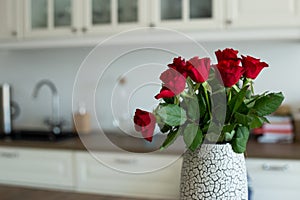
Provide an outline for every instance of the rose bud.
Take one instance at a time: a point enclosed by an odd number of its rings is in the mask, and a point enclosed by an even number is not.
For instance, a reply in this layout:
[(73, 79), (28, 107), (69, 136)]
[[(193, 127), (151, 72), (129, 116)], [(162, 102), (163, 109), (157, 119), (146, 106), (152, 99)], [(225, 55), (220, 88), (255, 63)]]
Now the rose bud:
[(140, 109), (136, 109), (134, 118), (135, 128), (136, 131), (141, 132), (143, 138), (150, 142), (152, 141), (153, 136), (156, 123), (156, 119), (154, 115), (151, 113)]

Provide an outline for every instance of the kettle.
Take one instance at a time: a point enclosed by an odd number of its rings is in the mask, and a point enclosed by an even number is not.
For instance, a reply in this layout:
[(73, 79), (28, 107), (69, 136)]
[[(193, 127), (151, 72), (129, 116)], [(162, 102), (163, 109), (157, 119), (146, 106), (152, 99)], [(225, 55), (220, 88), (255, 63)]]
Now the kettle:
[(18, 105), (14, 102), (11, 101), (11, 89), (9, 84), (5, 83), (1, 85), (0, 86), (0, 135), (10, 135), (10, 134), (12, 130), (12, 119), (16, 117), (19, 113), (20, 110)]

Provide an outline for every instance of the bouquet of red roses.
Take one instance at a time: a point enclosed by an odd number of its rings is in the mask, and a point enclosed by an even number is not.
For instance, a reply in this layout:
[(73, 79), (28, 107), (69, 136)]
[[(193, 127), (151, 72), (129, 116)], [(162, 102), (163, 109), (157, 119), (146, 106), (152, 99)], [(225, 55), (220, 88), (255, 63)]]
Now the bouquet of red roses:
[(140, 109), (136, 109), (134, 120), (136, 131), (141, 132), (143, 137), (151, 143), (156, 123), (159, 127), (161, 132), (167, 135), (166, 139), (162, 145), (162, 149), (172, 144), (182, 134), (185, 143), (188, 148), (193, 151), (199, 147), (202, 143), (230, 143), (234, 151), (238, 153), (244, 153), (251, 129), (262, 126), (262, 124), (269, 121), (264, 117), (275, 111), (281, 104), (284, 98), (282, 93), (273, 93), (267, 92), (257, 95), (254, 94), (253, 81), (259, 74), (263, 68), (268, 67), (268, 64), (250, 56), (244, 56), (238, 57), (238, 51), (228, 48), (223, 50), (219, 50), (215, 52), (217, 59), (217, 64), (211, 64), (210, 58), (204, 58), (194, 57), (187, 61), (180, 57), (174, 58), (173, 63), (168, 65), (168, 69), (161, 74), (162, 87), (159, 93), (154, 97), (160, 101), (157, 107), (151, 112), (144, 111)]

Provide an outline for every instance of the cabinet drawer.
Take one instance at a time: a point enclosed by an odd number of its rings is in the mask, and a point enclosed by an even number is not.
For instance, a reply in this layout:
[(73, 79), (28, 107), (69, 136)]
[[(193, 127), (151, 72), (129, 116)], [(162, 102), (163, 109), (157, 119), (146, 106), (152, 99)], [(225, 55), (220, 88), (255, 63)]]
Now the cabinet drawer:
[(300, 181), (300, 161), (287, 160), (275, 159), (246, 159), (247, 167), (248, 172), (252, 178), (254, 186), (259, 187), (279, 189), (299, 189)]
[(88, 153), (76, 152), (77, 174), (79, 175), (77, 179), (78, 183), (78, 190), (80, 191), (93, 192), (105, 194), (113, 194), (129, 196), (134, 196), (154, 198), (161, 198), (178, 199), (179, 197), (180, 169), (181, 171), (181, 158), (168, 167), (152, 172), (135, 174), (131, 173), (121, 172), (108, 167), (111, 163), (114, 167), (119, 165), (124, 170), (134, 167), (149, 169), (149, 165), (154, 164), (159, 165), (162, 159), (167, 160), (173, 160), (177, 157), (167, 156), (149, 156), (145, 155), (141, 156), (132, 156), (128, 154), (109, 153), (101, 155), (102, 158), (106, 157), (106, 166), (92, 157)]
[(10, 184), (27, 185), (42, 187), (46, 187), (61, 188), (61, 187), (68, 188), (73, 187), (72, 151), (63, 151), (47, 150), (20, 148), (0, 148), (0, 183)]
[(248, 173), (250, 177), (253, 190), (253, 200), (263, 200), (267, 199), (278, 200), (284, 199), (293, 200), (299, 199), (300, 193), (299, 189), (300, 181), (300, 161), (293, 160), (269, 159), (247, 159), (246, 162)]

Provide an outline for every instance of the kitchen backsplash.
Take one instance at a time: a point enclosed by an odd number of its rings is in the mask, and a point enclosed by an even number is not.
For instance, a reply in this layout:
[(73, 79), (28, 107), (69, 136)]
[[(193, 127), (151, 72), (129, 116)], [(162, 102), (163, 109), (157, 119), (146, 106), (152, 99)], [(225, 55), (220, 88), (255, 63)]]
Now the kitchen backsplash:
[[(40, 93), (37, 99), (33, 99), (32, 94), (35, 84), (42, 79), (49, 79), (54, 82), (60, 95), (61, 111), (63, 118), (68, 121), (68, 129), (72, 128), (72, 94), (75, 78), (81, 64), (93, 48), (87, 47), (76, 47), (72, 48), (64, 48), (5, 50), (0, 50), (0, 84), (5, 82), (10, 83), (13, 89), (12, 93), (14, 101), (18, 103), (21, 109), (20, 116), (14, 122), (14, 128), (30, 128), (34, 127), (39, 128), (46, 127), (42, 124), (44, 118), (51, 115), (51, 91), (47, 88), (43, 88)], [(100, 74), (93, 77), (85, 76), (82, 81), (82, 95), (95, 93), (96, 115), (103, 129), (115, 129), (117, 124), (130, 122), (128, 114), (116, 111), (115, 116), (117, 120), (114, 119), (111, 110), (112, 106), (116, 110), (129, 109), (131, 116), (135, 107), (142, 107), (149, 110), (154, 106), (154, 101), (148, 100), (148, 97), (154, 96), (158, 91), (160, 87), (158, 84), (152, 84), (143, 88), (137, 96), (133, 91), (126, 91), (130, 88), (139, 87), (135, 84), (141, 84), (145, 78), (145, 72), (148, 76), (152, 76), (157, 79), (152, 81), (159, 83), (158, 77), (160, 72), (164, 70), (164, 65), (149, 71), (141, 70), (136, 70), (134, 74), (130, 74), (120, 81), (120, 76), (124, 75), (121, 68), (129, 69), (133, 62), (138, 63), (146, 63), (157, 62), (167, 64), (172, 61), (173, 54), (163, 53), (159, 54), (145, 51), (141, 51), (136, 57), (129, 58), (121, 63), (114, 63), (119, 66), (111, 68), (111, 76), (105, 76), (99, 82), (99, 77), (106, 67), (102, 64), (101, 56), (97, 59), (93, 59), (95, 73)], [(296, 111), (300, 106), (300, 97), (299, 92), (300, 80), (299, 76), (300, 72), (300, 45), (299, 41), (244, 41), (238, 42), (213, 42), (201, 43), (215, 62), (214, 51), (220, 48), (232, 47), (240, 50), (240, 54), (246, 52), (253, 56), (258, 56), (271, 65), (269, 69), (265, 69), (255, 83), (256, 93), (267, 90), (278, 91), (283, 91), (286, 97), (285, 103), (291, 104), (292, 108)], [(166, 44), (166, 50), (171, 46), (181, 50), (177, 52), (184, 52), (183, 56), (189, 58), (196, 55), (192, 48), (186, 44), (175, 44)], [(118, 57), (115, 52), (123, 46), (114, 45), (105, 47), (105, 53), (102, 57)], [(87, 112), (94, 114), (94, 105), (89, 101), (84, 102), (84, 98), (79, 101), (74, 101), (75, 108), (82, 103), (86, 108)], [(98, 129), (98, 123), (96, 119), (92, 117), (92, 129)], [(126, 95), (127, 93), (131, 93), (132, 100), (122, 100), (122, 94)], [(112, 97), (119, 101), (111, 102), (112, 90), (117, 91)], [(123, 125), (123, 127), (130, 129), (131, 124)], [(98, 86), (96, 92), (94, 90), (94, 86)]]

